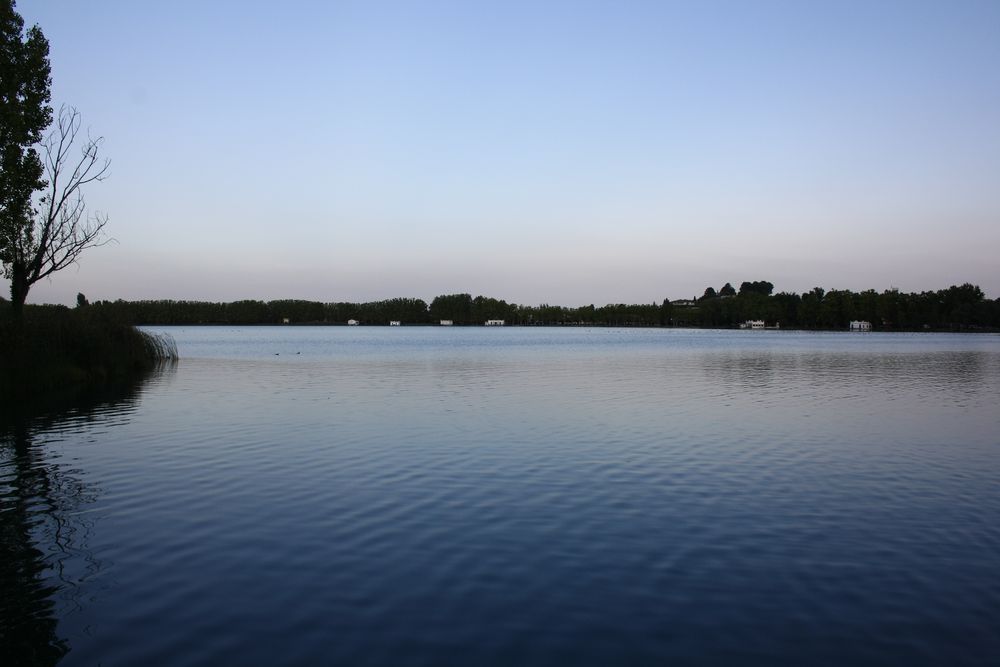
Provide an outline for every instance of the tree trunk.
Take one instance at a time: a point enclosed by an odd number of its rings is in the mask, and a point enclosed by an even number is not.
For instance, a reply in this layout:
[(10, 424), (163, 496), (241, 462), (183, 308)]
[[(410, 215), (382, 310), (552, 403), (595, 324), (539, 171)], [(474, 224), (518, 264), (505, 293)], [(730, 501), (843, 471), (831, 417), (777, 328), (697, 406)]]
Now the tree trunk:
[(30, 288), (26, 275), (21, 267), (14, 266), (11, 278), (10, 288), (11, 298), (11, 309), (15, 317), (20, 317), (23, 311), (23, 307)]

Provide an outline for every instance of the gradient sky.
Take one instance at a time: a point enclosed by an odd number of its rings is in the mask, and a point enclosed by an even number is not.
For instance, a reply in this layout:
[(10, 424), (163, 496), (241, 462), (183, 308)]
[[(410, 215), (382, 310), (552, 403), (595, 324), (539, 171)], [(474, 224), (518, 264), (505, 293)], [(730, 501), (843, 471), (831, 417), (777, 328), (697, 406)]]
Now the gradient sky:
[(87, 252), (76, 266), (34, 286), (29, 302), (74, 303), (78, 290), (92, 299), (307, 299), (338, 302), (471, 291), (525, 304), (648, 302), (694, 296), (728, 281), (771, 280), (778, 290), (802, 292), (812, 287), (917, 291), (973, 281), (995, 298), (1000, 290), (1000, 1), (743, 2), (472, 2), (186, 2), (20, 0), (18, 8), (28, 24), (38, 22), (51, 43), (54, 103), (75, 105), (94, 134), (104, 135), (113, 177), (87, 191), (88, 205), (111, 216), (107, 231), (117, 242)]

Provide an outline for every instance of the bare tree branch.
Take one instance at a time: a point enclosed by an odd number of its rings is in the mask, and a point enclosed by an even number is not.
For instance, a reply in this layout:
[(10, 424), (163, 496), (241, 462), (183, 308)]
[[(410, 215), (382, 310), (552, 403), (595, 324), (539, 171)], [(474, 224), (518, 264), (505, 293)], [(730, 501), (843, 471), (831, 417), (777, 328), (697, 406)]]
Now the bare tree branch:
[(12, 297), (22, 303), (33, 283), (76, 262), (84, 250), (103, 245), (112, 240), (105, 238), (103, 232), (109, 217), (98, 212), (89, 216), (82, 190), (89, 184), (105, 180), (109, 176), (110, 161), (99, 156), (104, 137), (93, 138), (88, 134), (80, 147), (79, 158), (72, 158), (72, 150), (80, 137), (81, 117), (75, 108), (62, 106), (53, 129), (41, 145), (48, 184), (45, 191), (38, 200), (33, 216), (15, 236), (11, 258), (5, 270), (12, 282)]

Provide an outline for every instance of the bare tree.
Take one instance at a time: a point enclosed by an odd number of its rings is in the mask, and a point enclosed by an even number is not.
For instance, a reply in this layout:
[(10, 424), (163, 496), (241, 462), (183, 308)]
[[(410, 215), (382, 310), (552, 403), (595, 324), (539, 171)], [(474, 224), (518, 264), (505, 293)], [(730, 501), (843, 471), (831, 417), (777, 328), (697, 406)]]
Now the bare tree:
[[(5, 275), (11, 282), (11, 301), (15, 312), (20, 312), (31, 287), (36, 282), (76, 262), (83, 250), (108, 243), (102, 232), (109, 218), (102, 214), (88, 214), (83, 194), (85, 186), (108, 177), (110, 162), (98, 154), (104, 138), (81, 137), (81, 116), (75, 108), (65, 106), (60, 109), (55, 126), (42, 144), (47, 184), (43, 193), (26, 217), (11, 229), (4, 230), (3, 262)], [(70, 153), (79, 138), (81, 142), (79, 157), (74, 158)]]

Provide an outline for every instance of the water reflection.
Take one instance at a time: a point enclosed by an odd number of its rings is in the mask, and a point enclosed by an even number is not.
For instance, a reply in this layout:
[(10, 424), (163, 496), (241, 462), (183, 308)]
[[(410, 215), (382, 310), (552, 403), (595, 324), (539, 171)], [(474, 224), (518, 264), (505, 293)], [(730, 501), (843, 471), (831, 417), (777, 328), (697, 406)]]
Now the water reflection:
[(88, 408), (73, 403), (3, 431), (0, 474), (4, 543), (4, 638), (19, 637), (16, 651), (0, 646), (0, 663), (33, 664), (69, 665), (220, 664), (887, 664), (985, 664), (1000, 651), (996, 631), (998, 566), (1000, 349), (985, 338), (770, 335), (695, 332), (371, 330), (372, 343), (347, 328), (268, 328), (230, 332), (199, 357), (180, 336), (184, 365), (175, 376)]
[(99, 496), (101, 490), (63, 462), (47, 447), (87, 422), (109, 414), (125, 420), (138, 404), (147, 382), (173, 372), (172, 365), (128, 382), (87, 392), (51, 397), (43, 402), (22, 402), (0, 408), (0, 591), (0, 652), (6, 664), (29, 666), (55, 665), (70, 649), (67, 641), (58, 635), (58, 618), (83, 606), (80, 584), (101, 570), (102, 564), (87, 547), (92, 524), (84, 509)]
[(905, 383), (917, 381), (923, 384), (940, 385), (961, 385), (980, 381), (986, 373), (991, 356), (983, 351), (959, 351), (880, 354), (836, 353), (827, 352), (791, 353), (764, 349), (751, 354), (741, 349), (702, 355), (701, 366), (712, 379), (749, 388), (770, 384), (774, 381), (800, 377), (805, 373), (827, 380), (843, 379), (855, 382), (862, 378)]

